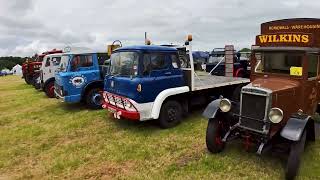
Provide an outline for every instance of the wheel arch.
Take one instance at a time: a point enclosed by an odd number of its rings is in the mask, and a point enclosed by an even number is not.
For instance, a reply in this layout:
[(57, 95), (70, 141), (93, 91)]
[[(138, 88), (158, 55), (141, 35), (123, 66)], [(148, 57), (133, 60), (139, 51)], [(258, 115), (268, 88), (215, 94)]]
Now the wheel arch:
[(208, 119), (208, 120), (213, 118), (216, 117), (220, 110), (219, 106), (221, 99), (217, 99), (208, 104), (203, 113), (201, 114)]
[(103, 90), (104, 83), (103, 85), (103, 80), (96, 80), (98, 81), (93, 81), (85, 85), (85, 86), (82, 91), (81, 98), (82, 99), (83, 99), (88, 91), (94, 88), (102, 88)]
[(284, 127), (281, 131), (280, 134), (283, 138), (293, 141), (299, 141), (305, 129), (307, 133), (307, 140), (315, 141), (315, 131), (314, 120), (309, 116), (306, 117), (301, 117), (303, 118), (297, 117), (293, 117), (289, 118), (289, 119)]
[(44, 82), (43, 88), (44, 87), (49, 83), (53, 81), (55, 81), (55, 77), (52, 77), (48, 79)]
[[(182, 98), (175, 95), (180, 95), (184, 93), (189, 92), (189, 88), (188, 86), (184, 86), (182, 87), (172, 88), (164, 90), (158, 94), (158, 95), (155, 100), (151, 111), (151, 115), (152, 119), (158, 119), (160, 114), (161, 108), (164, 102), (170, 99), (181, 100)], [(182, 107), (185, 109), (185, 106)]]

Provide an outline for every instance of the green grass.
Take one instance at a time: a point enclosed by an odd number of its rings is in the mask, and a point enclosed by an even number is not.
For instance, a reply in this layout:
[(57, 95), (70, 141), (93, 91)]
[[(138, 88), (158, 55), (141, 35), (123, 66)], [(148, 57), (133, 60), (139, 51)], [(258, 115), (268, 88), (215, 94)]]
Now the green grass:
[[(207, 122), (201, 115), (201, 111), (193, 113), (178, 126), (172, 129), (160, 130), (154, 122), (137, 123), (121, 120), (115, 120), (109, 117), (105, 110), (92, 111), (79, 104), (65, 104), (56, 99), (47, 99), (43, 92), (36, 91), (32, 86), (24, 84), (24, 80), (14, 76), (0, 77), (0, 179), (46, 179), (59, 178), (82, 179), (86, 178), (127, 179), (284, 179), (284, 168), (285, 162), (276, 157), (268, 156), (259, 156), (253, 153), (248, 153), (244, 151), (240, 142), (228, 144), (225, 151), (220, 154), (211, 154), (207, 152), (205, 145), (205, 133)], [(307, 147), (303, 157), (299, 179), (315, 179), (320, 177), (320, 143), (316, 142)]]

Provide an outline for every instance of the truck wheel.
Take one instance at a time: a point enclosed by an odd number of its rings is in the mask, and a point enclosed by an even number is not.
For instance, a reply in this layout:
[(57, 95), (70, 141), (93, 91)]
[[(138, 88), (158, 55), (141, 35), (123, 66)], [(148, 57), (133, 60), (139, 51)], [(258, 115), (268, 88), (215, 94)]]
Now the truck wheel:
[(291, 143), (290, 152), (288, 158), (286, 170), (286, 179), (290, 180), (295, 178), (299, 169), (300, 164), (301, 156), (304, 150), (306, 139), (306, 130), (305, 130), (302, 135), (301, 139), (299, 141)]
[(44, 88), (45, 92), (46, 95), (50, 98), (54, 98), (55, 97), (54, 92), (54, 81), (50, 81), (50, 82), (46, 84)]
[(29, 84), (31, 84), (32, 78), (31, 78), (28, 76), (27, 76), (24, 78), (26, 83)]
[(102, 104), (103, 100), (102, 93), (101, 94), (102, 90), (99, 88), (95, 88), (90, 90), (86, 93), (85, 99), (87, 106), (92, 109), (100, 109), (102, 108)]
[(217, 118), (213, 118), (215, 119), (209, 119), (206, 134), (206, 145), (208, 150), (213, 153), (218, 153), (222, 151), (223, 150), (225, 146), (225, 142), (222, 141), (226, 131), (225, 130), (223, 126), (223, 123)]
[(158, 119), (160, 127), (164, 129), (170, 128), (175, 126), (179, 124), (181, 122), (182, 112), (182, 108), (180, 103), (176, 101), (168, 101), (161, 107), (160, 114), (159, 119)]

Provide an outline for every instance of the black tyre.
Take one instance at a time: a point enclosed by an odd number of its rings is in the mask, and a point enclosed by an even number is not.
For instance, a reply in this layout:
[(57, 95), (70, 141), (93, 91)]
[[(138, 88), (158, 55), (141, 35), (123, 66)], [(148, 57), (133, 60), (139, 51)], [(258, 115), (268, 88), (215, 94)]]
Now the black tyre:
[(86, 93), (85, 97), (85, 101), (88, 107), (92, 109), (100, 109), (102, 108), (103, 98), (102, 93), (102, 89), (98, 88), (95, 88), (90, 90)]
[(295, 178), (299, 170), (300, 163), (301, 159), (301, 156), (304, 151), (305, 144), (306, 140), (306, 131), (304, 131), (300, 140), (291, 144), (290, 151), (288, 158), (286, 170), (286, 179), (291, 180)]
[(26, 83), (29, 84), (33, 83), (32, 82), (32, 78), (29, 77), (31, 76), (25, 76), (25, 78), (24, 78)]
[(50, 98), (54, 98), (55, 97), (54, 92), (54, 81), (51, 81), (45, 85), (44, 90), (46, 95)]
[(208, 124), (206, 134), (206, 145), (208, 150), (212, 153), (217, 153), (221, 152), (224, 148), (225, 146), (225, 142), (222, 141), (223, 138), (226, 133), (226, 130), (224, 126), (223, 128), (223, 123), (218, 119), (216, 118), (208, 120)]
[(182, 108), (180, 103), (176, 101), (168, 101), (161, 107), (160, 114), (159, 119), (158, 119), (160, 127), (164, 129), (173, 127), (177, 125), (181, 122), (182, 112)]

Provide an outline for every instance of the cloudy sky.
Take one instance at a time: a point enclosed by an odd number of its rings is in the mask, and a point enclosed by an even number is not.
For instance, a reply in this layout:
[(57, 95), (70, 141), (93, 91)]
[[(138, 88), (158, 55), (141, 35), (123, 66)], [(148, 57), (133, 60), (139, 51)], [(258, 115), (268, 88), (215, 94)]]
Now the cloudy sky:
[(309, 0), (204, 0), (116, 0), (20, 0), (0, 0), (0, 56), (10, 55), (25, 56), (30, 56), (35, 53), (54, 48), (62, 48), (68, 46), (87, 47), (96, 50), (106, 50), (106, 45), (117, 39), (121, 40), (124, 45), (144, 44), (144, 32), (147, 31), (149, 37), (154, 44), (173, 43), (181, 44), (188, 33), (194, 34), (194, 49), (205, 50), (211, 50), (216, 47), (222, 47), (226, 44), (234, 44), (237, 48), (250, 47), (254, 42), (255, 35), (259, 34), (261, 22), (284, 18), (307, 17), (320, 18), (320, 1)]

